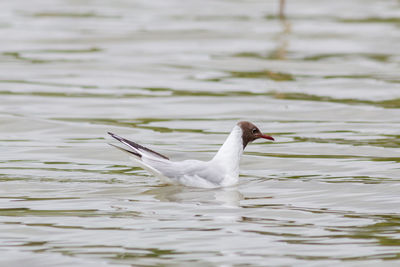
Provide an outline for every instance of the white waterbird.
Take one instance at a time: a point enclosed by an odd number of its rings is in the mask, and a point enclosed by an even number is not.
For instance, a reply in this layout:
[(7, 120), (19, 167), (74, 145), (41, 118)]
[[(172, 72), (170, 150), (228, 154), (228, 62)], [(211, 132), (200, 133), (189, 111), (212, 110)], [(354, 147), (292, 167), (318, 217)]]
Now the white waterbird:
[(242, 121), (237, 123), (216, 155), (209, 161), (190, 160), (178, 161), (172, 161), (167, 157), (148, 148), (109, 132), (112, 137), (130, 148), (126, 149), (110, 144), (121, 150), (130, 154), (132, 160), (140, 166), (166, 183), (171, 184), (179, 184), (192, 187), (210, 188), (231, 186), (238, 182), (239, 174), (239, 164), (242, 153), (248, 143), (260, 138), (274, 140), (273, 137), (263, 134), (252, 122)]

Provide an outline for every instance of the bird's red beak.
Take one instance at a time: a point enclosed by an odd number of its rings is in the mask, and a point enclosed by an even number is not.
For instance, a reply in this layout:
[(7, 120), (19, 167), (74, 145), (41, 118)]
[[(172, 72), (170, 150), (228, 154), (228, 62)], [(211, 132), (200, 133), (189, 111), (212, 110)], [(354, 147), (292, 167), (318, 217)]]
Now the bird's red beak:
[(274, 141), (274, 138), (270, 136), (264, 134), (260, 134), (259, 137), (262, 138)]

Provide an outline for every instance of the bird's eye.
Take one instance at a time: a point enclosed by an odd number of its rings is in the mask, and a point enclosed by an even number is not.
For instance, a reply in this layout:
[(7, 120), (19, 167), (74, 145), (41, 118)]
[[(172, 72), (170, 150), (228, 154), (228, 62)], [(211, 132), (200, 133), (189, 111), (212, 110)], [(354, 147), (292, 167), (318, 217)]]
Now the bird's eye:
[(257, 131), (257, 128), (253, 128), (252, 131), (253, 134), (257, 133), (258, 129)]

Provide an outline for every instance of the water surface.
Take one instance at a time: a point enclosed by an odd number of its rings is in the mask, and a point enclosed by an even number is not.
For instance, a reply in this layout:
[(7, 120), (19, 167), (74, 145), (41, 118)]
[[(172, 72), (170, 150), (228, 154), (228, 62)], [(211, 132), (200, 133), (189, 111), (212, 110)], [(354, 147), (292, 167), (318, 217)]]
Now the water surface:
[[(320, 266), (324, 264), (346, 266), (393, 266), (400, 263), (400, 30), (400, 5), (398, 1), (287, 1), (287, 19), (282, 21), (277, 18), (278, 1), (130, 1), (36, 0), (32, 1), (1, 1), (0, 23), (0, 241), (0, 265), (9, 266), (186, 266)], [(187, 157), (206, 160), (211, 158), (233, 126), (239, 120), (253, 121), (263, 130), (276, 138), (276, 142), (257, 142), (248, 146), (242, 160), (240, 183), (232, 188), (207, 190), (161, 185), (157, 179), (131, 164), (123, 154), (107, 145), (111, 140), (105, 133), (111, 131), (146, 145), (178, 161)]]

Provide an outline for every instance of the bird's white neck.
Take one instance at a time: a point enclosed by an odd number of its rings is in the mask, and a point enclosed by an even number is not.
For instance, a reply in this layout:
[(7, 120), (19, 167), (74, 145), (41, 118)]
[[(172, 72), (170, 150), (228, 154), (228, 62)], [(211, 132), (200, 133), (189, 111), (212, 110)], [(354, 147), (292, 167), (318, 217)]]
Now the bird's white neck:
[(218, 162), (225, 167), (227, 171), (239, 175), (239, 164), (241, 156), (243, 152), (242, 130), (239, 126), (235, 126), (231, 132), (222, 146), (212, 160)]

